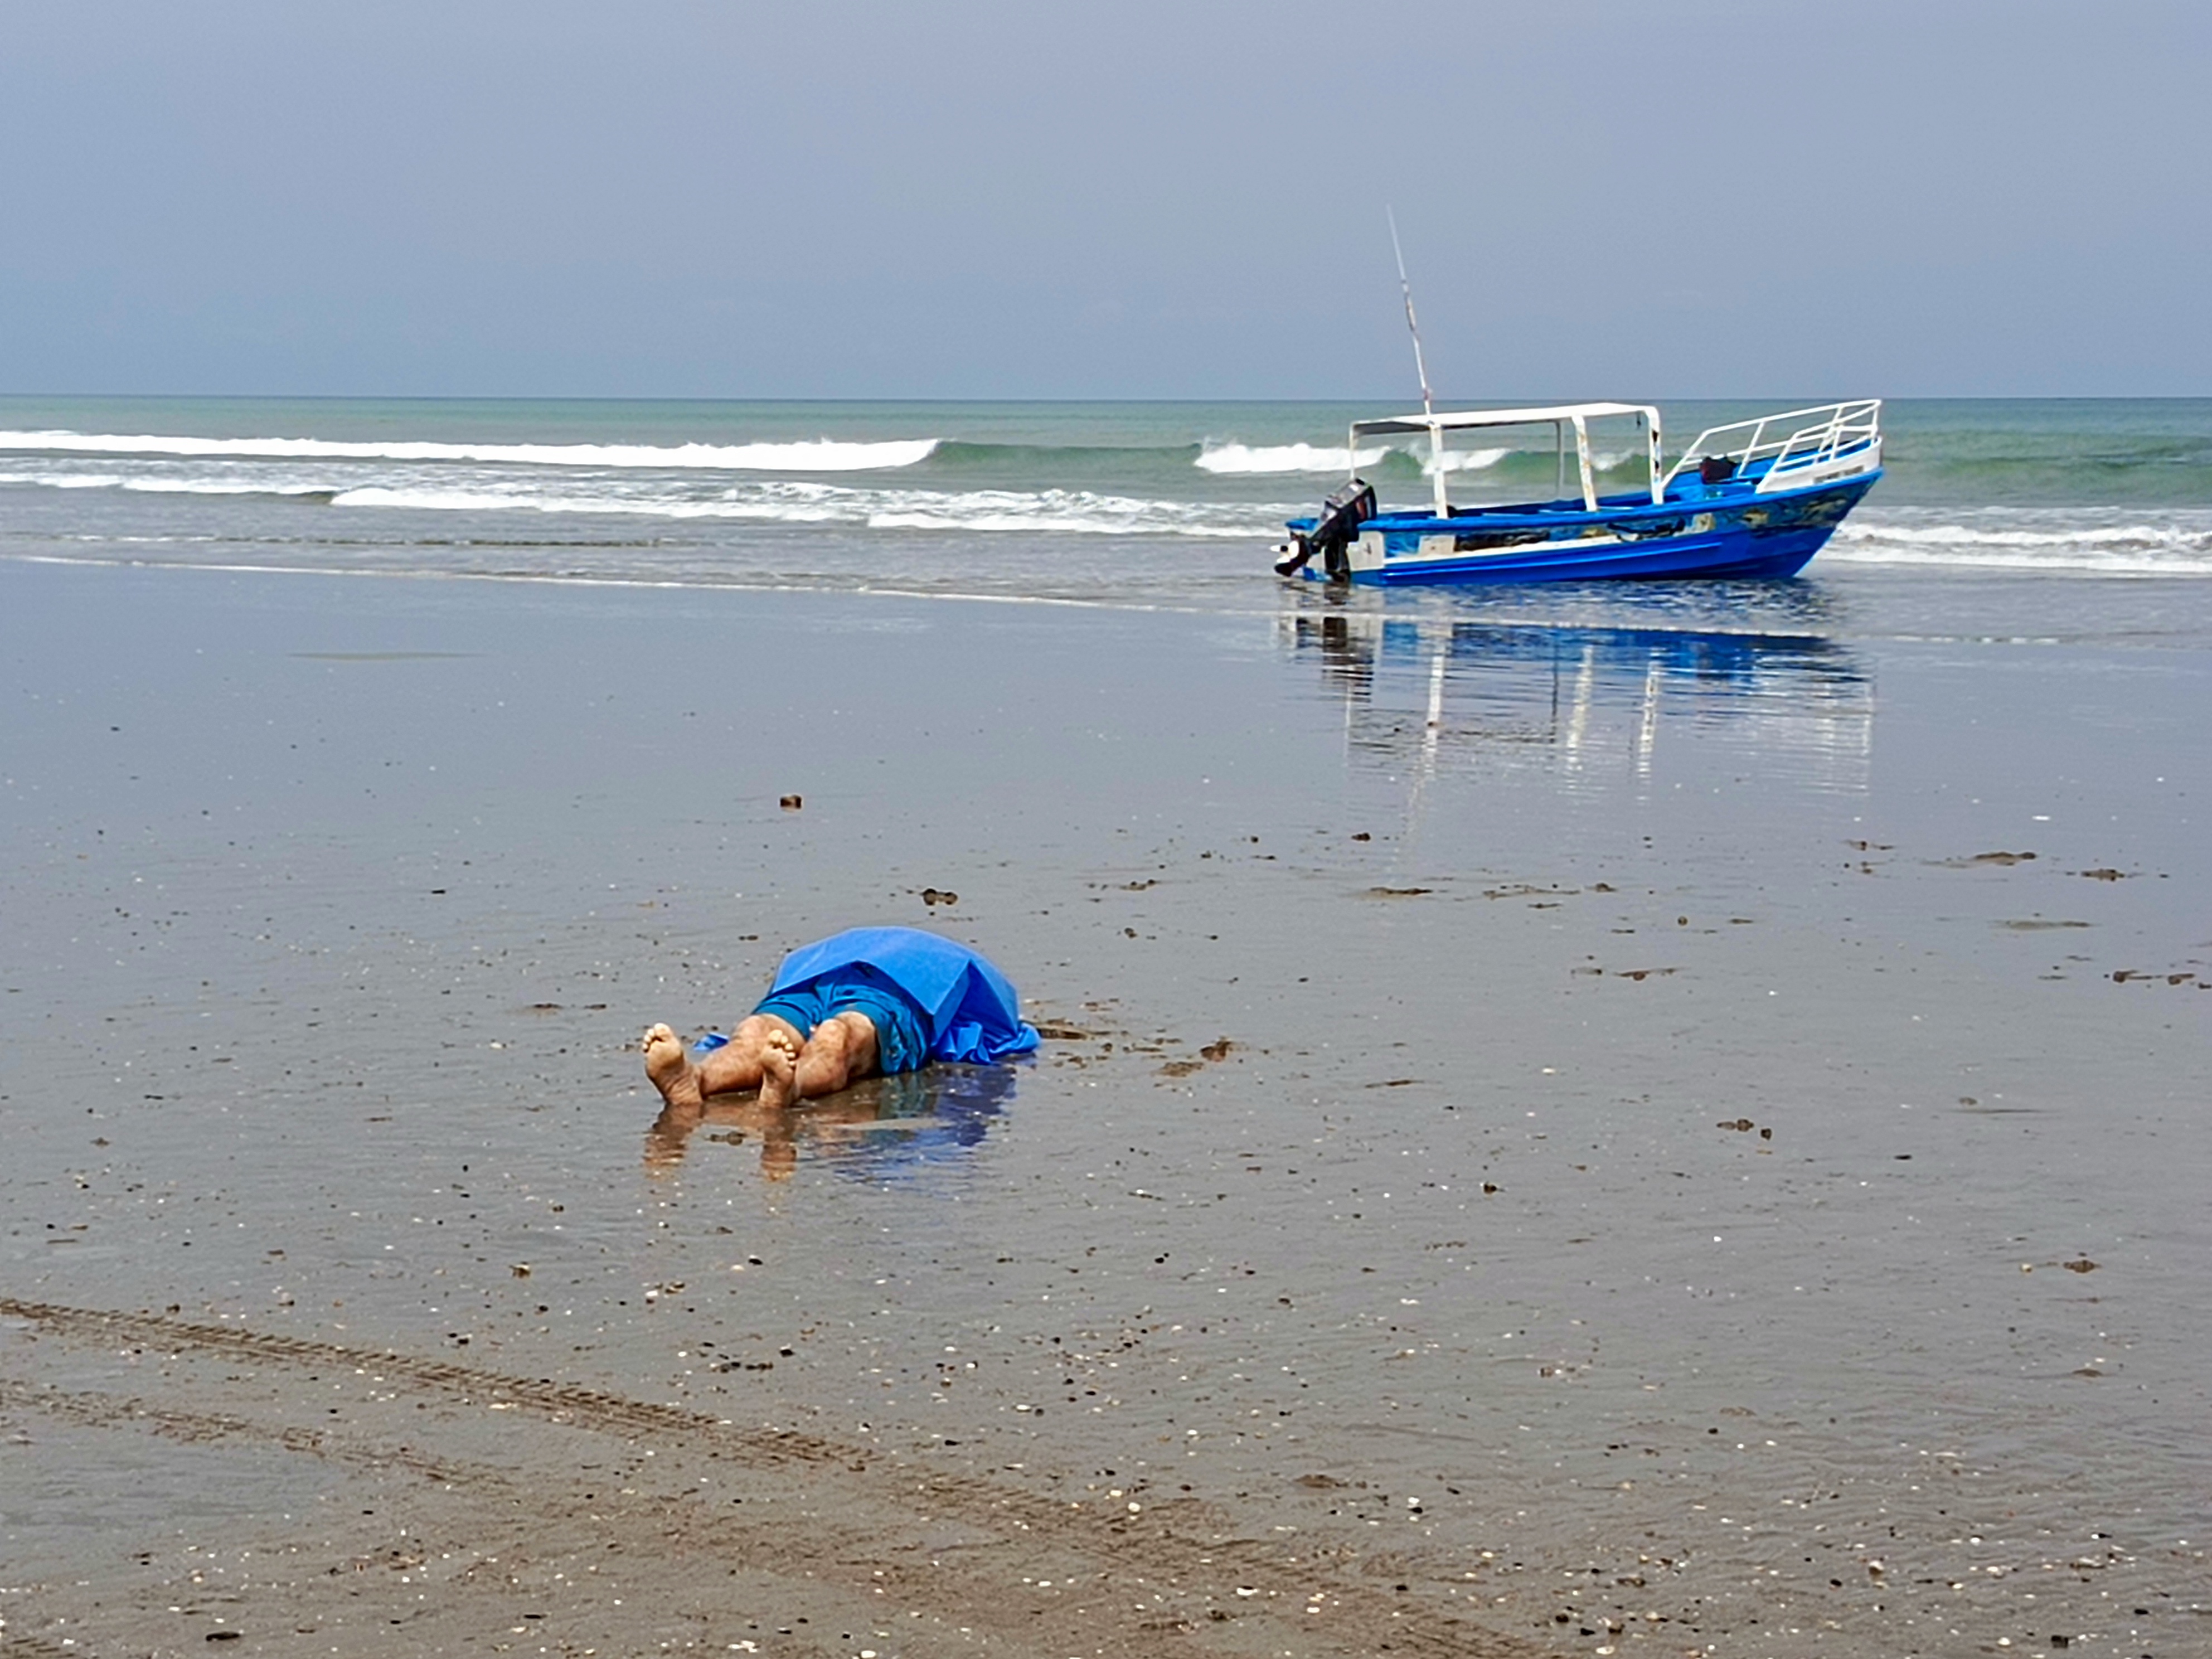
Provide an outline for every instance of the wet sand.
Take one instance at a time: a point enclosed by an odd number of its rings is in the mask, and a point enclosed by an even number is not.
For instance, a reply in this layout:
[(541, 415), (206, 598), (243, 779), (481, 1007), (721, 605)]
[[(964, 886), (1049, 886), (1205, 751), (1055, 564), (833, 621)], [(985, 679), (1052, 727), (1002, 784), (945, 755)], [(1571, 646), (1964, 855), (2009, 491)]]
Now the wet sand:
[[(2203, 1103), (2212, 1075), (2205, 653), (2185, 641), (1912, 639), (1823, 611), (1749, 635), (1640, 623), (1525, 629), (1439, 611), (1215, 617), (880, 598), (5, 566), (0, 878), (0, 1652), (1047, 1654), (2191, 1654), (2212, 1645)], [(733, 1103), (687, 1136), (660, 1130), (632, 1047), (646, 1023), (727, 1027), (791, 945), (876, 920), (942, 927), (1006, 965), (1053, 1036), (1032, 1063), (884, 1085), (775, 1126)]]

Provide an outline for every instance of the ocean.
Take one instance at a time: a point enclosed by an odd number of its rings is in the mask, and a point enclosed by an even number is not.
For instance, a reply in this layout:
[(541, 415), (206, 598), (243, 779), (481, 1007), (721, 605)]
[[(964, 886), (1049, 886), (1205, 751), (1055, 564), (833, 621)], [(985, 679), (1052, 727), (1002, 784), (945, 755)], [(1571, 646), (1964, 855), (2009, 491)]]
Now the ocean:
[[(1311, 404), (1006, 404), (28, 398), (0, 398), (0, 554), (123, 562), (445, 576), (869, 590), (1255, 611), (1277, 606), (1282, 590), (1256, 574), (1285, 517), (1310, 510), (1346, 470), (1345, 427), (1376, 407)], [(1814, 582), (1863, 571), (1914, 572), (1923, 593), (1981, 574), (2044, 579), (2212, 576), (2212, 400), (1902, 400), (1885, 408), (1887, 476), (1813, 568)], [(1455, 497), (1501, 501), (1549, 493), (1554, 467), (1547, 441), (1539, 449), (1477, 448), (1455, 457)], [(1670, 456), (1702, 428), (1789, 405), (1705, 402), (1662, 404)], [(1356, 458), (1390, 500), (1425, 498), (1420, 465), (1409, 445)], [(1600, 438), (1607, 482), (1626, 488), (1641, 461)]]
[[(1893, 403), (1887, 478), (1797, 580), (1370, 592), (1274, 579), (1267, 544), (1337, 480), (1348, 405), (301, 402), (11, 398), (0, 408), (0, 1649), (167, 1652), (238, 1632), (272, 1653), (556, 1650), (1149, 1656), (1174, 1632), (1224, 1652), (1540, 1656), (2191, 1655), (2212, 1616), (2212, 1214), (2203, 1200), (2212, 1082), (2212, 841), (2197, 823), (2212, 740), (2212, 402)], [(1048, 1036), (1036, 1059), (988, 1073), (943, 1068), (783, 1116), (728, 1101), (699, 1124), (662, 1116), (635, 1048), (647, 1023), (729, 1029), (790, 947), (862, 921), (936, 927), (990, 954)], [(1474, 455), (1453, 496), (1549, 485), (1548, 453)], [(1666, 405), (1671, 446), (1754, 405)], [(1415, 457), (1361, 456), (1388, 495), (1424, 491)]]

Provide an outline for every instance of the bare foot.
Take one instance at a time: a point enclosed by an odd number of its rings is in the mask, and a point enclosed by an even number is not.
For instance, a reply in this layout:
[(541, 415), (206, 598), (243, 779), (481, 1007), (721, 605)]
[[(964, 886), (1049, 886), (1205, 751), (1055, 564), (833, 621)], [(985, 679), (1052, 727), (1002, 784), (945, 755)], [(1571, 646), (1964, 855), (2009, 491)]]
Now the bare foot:
[(703, 1095), (697, 1070), (691, 1063), (684, 1045), (668, 1025), (659, 1023), (645, 1032), (641, 1040), (646, 1073), (670, 1107), (698, 1109), (703, 1106)]
[(795, 1073), (796, 1051), (789, 1034), (778, 1029), (767, 1034), (760, 1054), (763, 1069), (759, 1096), (760, 1105), (772, 1109), (785, 1109), (798, 1103), (799, 1098)]

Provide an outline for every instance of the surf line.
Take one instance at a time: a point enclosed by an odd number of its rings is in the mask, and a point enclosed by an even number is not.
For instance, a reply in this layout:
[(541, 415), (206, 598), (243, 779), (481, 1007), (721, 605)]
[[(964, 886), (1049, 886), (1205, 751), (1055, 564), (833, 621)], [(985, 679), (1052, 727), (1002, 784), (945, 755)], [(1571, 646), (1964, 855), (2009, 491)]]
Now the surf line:
[(378, 443), (307, 438), (215, 439), (151, 434), (91, 434), (52, 431), (0, 431), (0, 452), (193, 458), (452, 461), (562, 466), (744, 471), (843, 471), (896, 470), (920, 463), (935, 453), (944, 441), (938, 438), (857, 441), (831, 439), (763, 441), (737, 445), (690, 443), (677, 446), (584, 444), (563, 445), (411, 441)]

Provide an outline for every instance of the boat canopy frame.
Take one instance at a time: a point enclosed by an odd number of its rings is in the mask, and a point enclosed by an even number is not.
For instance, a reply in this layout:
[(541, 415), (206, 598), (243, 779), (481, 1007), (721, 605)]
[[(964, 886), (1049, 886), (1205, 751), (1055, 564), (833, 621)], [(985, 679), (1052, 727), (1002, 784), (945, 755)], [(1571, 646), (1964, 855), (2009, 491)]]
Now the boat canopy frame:
[(1705, 429), (1670, 468), (1663, 466), (1661, 417), (1656, 406), (1602, 402), (1542, 407), (1427, 413), (1352, 422), (1346, 448), (1355, 465), (1361, 438), (1425, 433), (1430, 436), (1436, 517), (1451, 518), (1443, 462), (1443, 435), (1447, 431), (1547, 424), (1553, 428), (1561, 491), (1565, 493), (1565, 434), (1572, 429), (1583, 510), (1595, 514), (1600, 507), (1587, 423), (1600, 418), (1635, 418), (1644, 425), (1650, 501), (1660, 506), (1676, 477), (1703, 459), (1726, 459), (1739, 477), (1764, 464), (1758, 488), (1764, 493), (1788, 487), (1879, 442), (1881, 399), (1856, 399), (1777, 413)]
[(1624, 417), (1638, 418), (1644, 424), (1650, 495), (1654, 506), (1662, 504), (1668, 475), (1662, 471), (1661, 416), (1656, 406), (1603, 402), (1543, 407), (1428, 413), (1354, 422), (1350, 426), (1346, 453), (1355, 464), (1361, 437), (1425, 433), (1430, 436), (1435, 514), (1439, 520), (1451, 518), (1443, 457), (1443, 434), (1448, 430), (1548, 424), (1553, 427), (1560, 472), (1564, 475), (1565, 433), (1573, 431), (1581, 495), (1586, 512), (1600, 510), (1588, 426), (1593, 419)]

